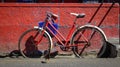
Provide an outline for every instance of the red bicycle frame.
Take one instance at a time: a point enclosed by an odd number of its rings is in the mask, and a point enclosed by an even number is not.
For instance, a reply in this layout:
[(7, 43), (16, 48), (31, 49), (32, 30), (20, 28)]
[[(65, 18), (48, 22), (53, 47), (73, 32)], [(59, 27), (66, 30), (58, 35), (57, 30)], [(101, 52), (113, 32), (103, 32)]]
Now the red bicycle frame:
[[(54, 37), (58, 40), (61, 45), (65, 47), (70, 47), (70, 46), (68, 46), (70, 41), (70, 39), (71, 38), (74, 31), (76, 28), (75, 28), (75, 24), (73, 24), (72, 28), (70, 30), (66, 38), (50, 22), (47, 22), (57, 32), (57, 35), (54, 34), (53, 32), (50, 30), (50, 28), (47, 27), (47, 28), (50, 31), (50, 33), (52, 33), (52, 35), (54, 35)], [(65, 43), (62, 42), (62, 41), (65, 41)], [(58, 36), (57, 36), (58, 35)], [(62, 39), (62, 40), (61, 39)]]
[[(69, 30), (69, 32), (66, 38), (51, 23), (51, 22), (47, 21), (44, 27), (47, 28), (47, 30), (49, 30), (50, 33), (58, 40), (59, 43), (60, 43), (60, 45), (62, 45), (63, 47), (67, 47), (68, 48), (73, 46), (78, 46), (78, 45), (70, 45), (69, 43), (70, 43), (71, 36), (72, 37), (73, 33), (76, 30), (76, 26), (75, 26), (76, 25), (76, 20), (77, 18), (75, 20), (73, 23), (71, 29)], [(47, 26), (50, 25), (57, 32), (57, 35), (52, 32), (52, 30), (50, 30), (50, 28)], [(85, 37), (84, 38), (87, 41), (88, 41)], [(81, 32), (81, 36), (83, 36)], [(65, 43), (63, 43), (63, 40)], [(79, 46), (80, 46), (80, 45)]]

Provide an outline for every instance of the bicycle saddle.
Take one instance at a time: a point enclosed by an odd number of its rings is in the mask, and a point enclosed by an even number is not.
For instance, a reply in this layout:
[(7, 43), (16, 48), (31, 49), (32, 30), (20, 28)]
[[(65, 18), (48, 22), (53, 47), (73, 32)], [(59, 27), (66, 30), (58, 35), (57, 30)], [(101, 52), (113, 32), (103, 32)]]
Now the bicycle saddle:
[(52, 16), (55, 21), (59, 16), (57, 14), (53, 14), (52, 12)]
[(47, 11), (47, 15), (50, 16), (55, 20), (59, 17), (58, 15), (51, 12)]
[(72, 15), (76, 16), (76, 18), (84, 18), (85, 17), (85, 13), (77, 14), (79, 13), (69, 13)]

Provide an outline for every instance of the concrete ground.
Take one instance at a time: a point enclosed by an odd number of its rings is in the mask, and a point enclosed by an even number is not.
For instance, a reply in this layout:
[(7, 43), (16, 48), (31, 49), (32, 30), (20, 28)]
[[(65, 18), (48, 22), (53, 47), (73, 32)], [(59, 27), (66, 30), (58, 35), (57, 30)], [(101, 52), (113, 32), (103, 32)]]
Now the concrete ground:
[(59, 57), (61, 56), (57, 56), (56, 58), (50, 59), (48, 63), (42, 63), (40, 62), (43, 60), (39, 59), (34, 58), (36, 59), (21, 58), (7, 58), (9, 57), (5, 58), (0, 58), (0, 67), (119, 67), (120, 65), (120, 58), (77, 58), (71, 57), (65, 56), (67, 57), (63, 56)]

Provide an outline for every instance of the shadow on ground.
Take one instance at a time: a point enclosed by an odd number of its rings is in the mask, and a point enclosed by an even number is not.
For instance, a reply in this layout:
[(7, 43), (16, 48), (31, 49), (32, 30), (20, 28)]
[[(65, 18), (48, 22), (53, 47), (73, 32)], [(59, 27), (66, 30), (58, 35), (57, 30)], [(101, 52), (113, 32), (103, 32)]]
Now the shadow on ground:
[[(109, 42), (106, 42), (106, 49), (103, 51), (103, 48), (101, 48), (100, 52), (99, 52), (97, 58), (116, 58), (117, 56), (117, 52), (118, 54), (116, 46), (113, 44)], [(18, 58), (19, 56), (23, 56), (22, 55), (19, 50), (14, 50), (8, 54), (0, 55), (0, 58), (4, 58), (8, 57), (13, 58)], [(50, 58), (53, 58), (58, 55), (58, 51), (57, 51), (55, 52), (54, 52), (50, 54)], [(40, 58), (41, 55), (38, 56), (40, 57), (36, 56), (38, 57), (30, 57), (32, 58)], [(99, 53), (100, 53), (102, 52), (104, 53), (103, 54), (99, 56)], [(63, 54), (63, 56), (64, 56), (64, 55)]]

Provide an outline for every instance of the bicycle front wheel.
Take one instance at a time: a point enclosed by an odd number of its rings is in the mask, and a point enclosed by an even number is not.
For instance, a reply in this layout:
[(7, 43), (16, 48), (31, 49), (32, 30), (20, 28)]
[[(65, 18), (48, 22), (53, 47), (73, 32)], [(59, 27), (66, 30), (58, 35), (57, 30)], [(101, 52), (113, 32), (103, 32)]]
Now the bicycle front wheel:
[[(73, 53), (77, 56), (75, 57), (89, 58), (93, 58), (97, 57), (98, 53), (102, 55), (106, 47), (106, 42), (105, 37), (103, 33), (104, 32), (100, 30), (100, 27), (98, 30), (98, 27), (90, 25), (86, 26), (88, 25), (81, 27), (76, 31), (75, 32), (73, 35), (71, 43), (72, 43), (73, 46), (74, 44), (73, 49)], [(103, 48), (102, 52), (101, 49), (101, 48)]]
[(23, 56), (23, 57), (28, 58), (34, 58), (47, 57), (50, 53), (52, 41), (49, 34), (44, 30), (44, 32), (42, 29), (38, 29), (34, 28), (35, 29), (31, 29), (27, 31), (22, 34), (19, 40), (18, 47), (20, 51)]

